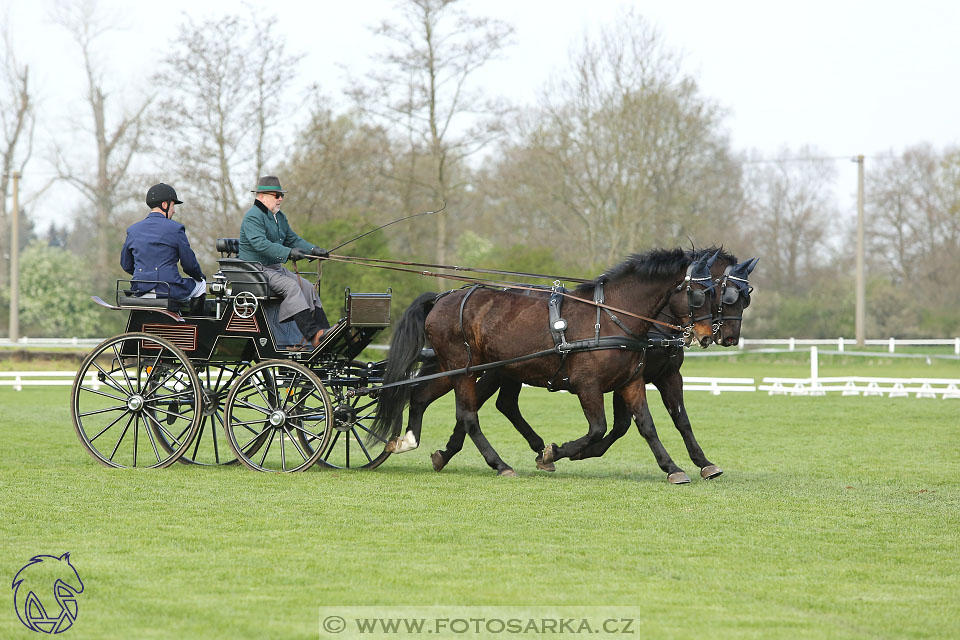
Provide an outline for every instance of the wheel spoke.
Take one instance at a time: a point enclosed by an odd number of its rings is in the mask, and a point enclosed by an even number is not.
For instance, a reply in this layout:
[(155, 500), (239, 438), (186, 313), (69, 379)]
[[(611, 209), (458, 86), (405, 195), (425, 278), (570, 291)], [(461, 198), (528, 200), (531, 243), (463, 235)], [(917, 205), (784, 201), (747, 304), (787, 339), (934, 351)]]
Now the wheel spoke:
[(102, 382), (107, 386), (129, 397), (133, 392), (128, 389), (122, 388), (117, 381), (113, 378), (113, 374), (106, 371), (94, 360), (92, 363), (100, 372), (105, 378)]
[(293, 437), (293, 433), (284, 426), (284, 430), (291, 442), (295, 447), (305, 462), (309, 458), (297, 442), (296, 438)]
[(337, 431), (323, 458), (326, 462), (328, 460), (334, 449), (337, 441), (338, 441), (342, 432)]
[(266, 431), (270, 429), (270, 425), (265, 425), (265, 428), (261, 431), (257, 433), (254, 437), (245, 444), (243, 446), (239, 447), (240, 451), (245, 453), (245, 450), (252, 444), (260, 438), (261, 438)]
[[(299, 371), (294, 371), (294, 377), (288, 382), (287, 389), (282, 405), (280, 409), (285, 411), (296, 386), (295, 382), (299, 377), (303, 377)], [(300, 401), (298, 399), (297, 403), (298, 405)]]
[[(215, 423), (217, 419), (217, 413), (215, 412), (210, 416), (211, 420), (211, 434), (213, 442), (214, 455), (216, 464), (220, 464), (218, 449), (218, 439), (217, 434), (219, 430)], [(220, 418), (221, 428), (223, 425), (222, 418)]]
[(262, 455), (258, 466), (263, 467), (265, 460), (273, 441), (273, 435), (272, 430), (268, 438)]
[(376, 434), (362, 424), (358, 422), (353, 426), (358, 427), (367, 433), (383, 443), (386, 444), (388, 443), (388, 440)]
[(116, 400), (116, 401), (125, 402), (127, 398), (122, 398), (93, 389), (82, 386), (80, 386), (79, 389), (84, 391), (98, 395)]
[(109, 411), (113, 411), (120, 410), (126, 411), (127, 409), (126, 405), (121, 405), (102, 409), (94, 410), (78, 414), (78, 417), (84, 417), (97, 414), (104, 413)]
[[(181, 443), (180, 438), (176, 437), (164, 427), (162, 423), (149, 413), (145, 413), (144, 415), (151, 419), (160, 431), (166, 435), (172, 443), (177, 447), (179, 447)], [(182, 438), (183, 431), (181, 435)]]
[(138, 436), (140, 423), (140, 418), (138, 414), (135, 414), (134, 422), (133, 441), (133, 462), (132, 466), (137, 467), (138, 440)]
[(240, 404), (245, 407), (259, 411), (265, 415), (270, 415), (272, 412), (272, 410), (255, 405), (244, 400), (237, 399), (235, 404)]
[(89, 439), (90, 444), (101, 435), (122, 419), (126, 413), (125, 412), (112, 421), (112, 422), (105, 427), (94, 437)]
[(114, 457), (118, 450), (123, 439), (129, 428), (130, 424), (135, 416), (135, 414), (131, 414), (130, 418), (124, 428), (110, 456), (109, 455), (109, 459), (112, 463)]
[(363, 444), (362, 441), (356, 432), (355, 429), (351, 428), (351, 432), (353, 435), (357, 443), (369, 462), (373, 462), (373, 459), (366, 448)]
[(145, 431), (149, 438), (154, 452), (157, 459), (157, 463), (160, 464), (162, 461), (158, 449), (155, 436), (154, 435), (152, 429), (149, 429), (146, 423), (146, 420), (144, 420), (144, 425)]
[(193, 460), (196, 460), (198, 451), (205, 428), (208, 416), (204, 415), (201, 419), (199, 427), (198, 432), (195, 438), (195, 443), (193, 452), (192, 457)]
[(117, 361), (120, 366), (122, 372), (128, 386), (130, 393), (134, 393), (133, 389), (133, 385), (127, 373), (126, 368), (123, 364), (122, 359), (116, 344), (112, 345)]

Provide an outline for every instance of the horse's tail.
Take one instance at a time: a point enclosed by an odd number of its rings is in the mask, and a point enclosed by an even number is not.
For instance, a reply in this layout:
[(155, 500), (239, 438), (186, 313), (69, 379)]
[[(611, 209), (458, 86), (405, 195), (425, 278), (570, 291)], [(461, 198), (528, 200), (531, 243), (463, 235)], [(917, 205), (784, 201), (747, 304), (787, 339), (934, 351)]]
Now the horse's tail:
[[(425, 318), (433, 307), (437, 297), (436, 293), (427, 292), (421, 295), (408, 307), (395, 327), (390, 346), (384, 380), (384, 384), (396, 382), (409, 379), (420, 356), (426, 340), (425, 331)], [(371, 428), (371, 436), (385, 440), (401, 434), (403, 412), (410, 399), (413, 384), (406, 384), (385, 389), (380, 392), (377, 414)]]

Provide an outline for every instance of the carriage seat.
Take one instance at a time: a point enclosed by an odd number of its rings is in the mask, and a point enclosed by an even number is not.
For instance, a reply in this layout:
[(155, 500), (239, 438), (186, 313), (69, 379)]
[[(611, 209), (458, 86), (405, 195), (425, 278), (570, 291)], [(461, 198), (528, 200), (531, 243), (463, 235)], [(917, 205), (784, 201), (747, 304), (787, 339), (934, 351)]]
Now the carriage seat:
[(231, 292), (234, 294), (246, 291), (251, 293), (259, 298), (278, 298), (280, 297), (271, 295), (265, 273), (253, 263), (234, 258), (219, 258), (218, 261), (221, 271), (230, 285)]
[(189, 308), (190, 300), (185, 300), (170, 298), (146, 298), (133, 295), (133, 290), (124, 290), (117, 295), (117, 305), (123, 307), (151, 308), (162, 309), (178, 312), (183, 308)]

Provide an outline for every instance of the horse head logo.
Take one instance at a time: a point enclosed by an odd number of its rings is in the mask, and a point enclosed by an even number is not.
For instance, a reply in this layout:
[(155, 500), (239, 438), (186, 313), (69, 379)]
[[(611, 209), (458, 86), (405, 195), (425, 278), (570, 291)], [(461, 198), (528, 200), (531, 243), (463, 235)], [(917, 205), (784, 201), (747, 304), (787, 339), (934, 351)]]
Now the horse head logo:
[(17, 615), (22, 623), (33, 631), (49, 634), (60, 633), (71, 627), (78, 614), (77, 596), (83, 592), (84, 586), (76, 570), (70, 562), (69, 552), (60, 556), (40, 555), (32, 557), (29, 563), (19, 570), (12, 583), (12, 588), (15, 592), (15, 603)]

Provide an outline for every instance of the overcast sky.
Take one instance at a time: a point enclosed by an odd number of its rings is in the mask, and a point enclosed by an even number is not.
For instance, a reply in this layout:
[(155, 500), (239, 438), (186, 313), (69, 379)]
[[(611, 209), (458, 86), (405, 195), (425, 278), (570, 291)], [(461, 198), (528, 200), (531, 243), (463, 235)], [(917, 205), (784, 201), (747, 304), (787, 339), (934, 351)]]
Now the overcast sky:
[[(658, 27), (667, 45), (683, 53), (686, 69), (699, 80), (703, 92), (728, 109), (727, 127), (734, 147), (772, 157), (782, 146), (814, 145), (824, 156), (839, 156), (837, 190), (841, 208), (850, 210), (855, 183), (855, 165), (844, 158), (860, 154), (872, 157), (926, 141), (939, 148), (960, 143), (958, 83), (960, 76), (960, 3), (928, 0), (892, 1), (807, 0), (803, 2), (667, 0), (465, 0), (472, 14), (497, 17), (516, 26), (516, 44), (483, 74), (488, 92), (530, 104), (548, 77), (566, 66), (570, 48), (587, 32), (614, 21), (630, 5)], [(344, 79), (343, 64), (358, 76), (369, 66), (368, 53), (377, 46), (368, 28), (393, 11), (395, 0), (275, 0), (271, 1), (181, 0), (126, 2), (101, 0), (100, 5), (113, 9), (124, 31), (109, 34), (103, 62), (115, 81), (106, 83), (121, 98), (126, 87), (142, 87), (186, 13), (197, 19), (247, 11), (254, 14), (275, 15), (289, 50), (306, 54), (299, 68), (300, 84), (290, 83), (291, 95), (308, 82), (317, 82), (328, 96), (340, 94)], [(29, 64), (40, 107), (42, 129), (25, 179), (24, 196), (47, 180), (52, 172), (45, 159), (51, 134), (63, 135), (67, 113), (85, 113), (83, 72), (76, 49), (63, 30), (48, 22), (54, 0), (7, 0), (0, 11), (0, 19), (7, 23), (20, 60)], [(32, 207), (41, 228), (53, 220), (64, 221), (69, 202), (63, 187)]]

